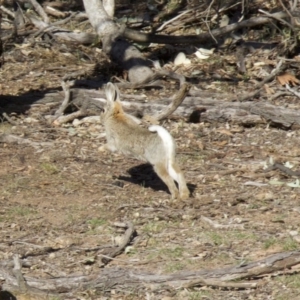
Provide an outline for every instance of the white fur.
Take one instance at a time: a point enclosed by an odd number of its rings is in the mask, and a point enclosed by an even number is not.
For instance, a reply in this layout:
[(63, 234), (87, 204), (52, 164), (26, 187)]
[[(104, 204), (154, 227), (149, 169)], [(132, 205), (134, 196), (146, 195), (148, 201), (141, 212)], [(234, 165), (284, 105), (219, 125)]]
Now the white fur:
[[(180, 197), (183, 200), (189, 198), (189, 191), (184, 178), (183, 174), (178, 165), (175, 158), (176, 152), (176, 145), (174, 140), (168, 131), (164, 128), (157, 125), (153, 125), (148, 128), (148, 131), (139, 125), (141, 121), (135, 117), (125, 113), (122, 108), (119, 89), (113, 83), (108, 83), (105, 90), (107, 102), (101, 115), (101, 120), (105, 127), (107, 143), (105, 148), (114, 151), (118, 151), (126, 155), (150, 162), (158, 175), (168, 187), (173, 199)], [(174, 182), (173, 181), (178, 181), (178, 188)], [(133, 141), (135, 143), (133, 148), (132, 146)]]
[(175, 143), (172, 137), (168, 131), (164, 128), (161, 126), (157, 125), (153, 125), (148, 128), (149, 131), (153, 132), (157, 132), (160, 137), (162, 140), (165, 148), (168, 155), (168, 160), (167, 165), (168, 163), (168, 169), (172, 178), (178, 182), (178, 176), (177, 172), (173, 169), (172, 164), (174, 162), (175, 156)]

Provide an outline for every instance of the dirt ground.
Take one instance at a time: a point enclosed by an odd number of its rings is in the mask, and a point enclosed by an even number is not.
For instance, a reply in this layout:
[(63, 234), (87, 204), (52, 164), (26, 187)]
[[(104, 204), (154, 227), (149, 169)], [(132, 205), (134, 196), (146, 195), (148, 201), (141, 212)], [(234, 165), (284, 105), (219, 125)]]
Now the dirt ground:
[[(267, 125), (245, 128), (235, 124), (188, 123), (184, 120), (168, 121), (163, 124), (173, 135), (178, 145), (178, 159), (186, 177), (192, 196), (185, 202), (172, 202), (166, 188), (149, 166), (140, 161), (101, 151), (101, 147), (105, 142), (103, 127), (99, 120), (68, 123), (58, 127), (49, 125), (44, 117), (54, 111), (51, 105), (33, 105), (27, 109), (16, 105), (16, 112), (9, 111), (9, 116), (16, 124), (10, 124), (4, 117), (0, 125), (0, 133), (12, 134), (28, 140), (31, 144), (1, 143), (0, 178), (0, 261), (10, 261), (14, 254), (19, 254), (24, 264), (22, 271), (26, 277), (47, 278), (98, 274), (102, 272), (101, 253), (96, 247), (112, 244), (118, 234), (112, 224), (117, 221), (129, 221), (133, 223), (138, 235), (125, 252), (108, 264), (107, 268), (114, 266), (159, 274), (169, 274), (184, 270), (212, 269), (237, 265), (261, 259), (276, 253), (299, 249), (300, 212), (299, 187), (294, 178), (276, 170), (264, 172), (265, 168), (274, 161), (293, 164), (293, 170), (300, 169), (300, 130), (284, 130)], [(66, 72), (90, 66), (96, 62), (100, 65), (106, 63), (106, 58), (93, 48), (81, 47), (67, 54), (61, 48), (47, 49), (41, 47), (33, 49), (14, 48), (7, 54), (0, 75), (0, 95), (30, 95), (38, 91), (51, 92), (61, 90), (60, 80)], [(255, 279), (261, 283), (254, 289), (222, 289), (208, 286), (174, 290), (154, 290), (147, 283), (143, 289), (133, 290), (119, 288), (107, 290), (76, 290), (61, 299), (259, 299), (264, 300), (299, 299), (300, 277), (295, 270), (295, 274), (281, 272)], [(233, 93), (245, 89), (245, 85), (216, 80), (209, 76), (214, 68), (218, 69), (223, 64), (216, 53), (211, 59), (197, 66), (206, 77), (207, 91)], [(278, 100), (276, 104), (300, 108), (299, 102), (296, 97), (291, 96)], [(207, 222), (204, 216), (217, 224), (230, 225), (226, 228), (216, 228)], [(110, 68), (104, 67), (98, 74), (108, 79)], [(48, 253), (39, 253), (45, 246), (55, 250)], [(139, 91), (151, 97), (155, 91)], [(251, 80), (246, 86), (251, 91)], [(294, 187), (286, 184), (294, 182)], [(228, 72), (235, 72), (233, 67)]]

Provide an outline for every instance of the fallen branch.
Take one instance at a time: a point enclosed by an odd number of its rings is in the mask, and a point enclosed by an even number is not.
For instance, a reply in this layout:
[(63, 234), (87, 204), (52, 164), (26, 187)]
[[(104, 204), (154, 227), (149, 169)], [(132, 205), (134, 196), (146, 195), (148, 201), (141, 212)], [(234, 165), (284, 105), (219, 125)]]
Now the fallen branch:
[(18, 123), (11, 119), (7, 114), (8, 113), (3, 112), (2, 115), (11, 125), (17, 125)]
[[(90, 288), (107, 291), (111, 288), (117, 289), (126, 288), (126, 290), (134, 288), (141, 288), (146, 285), (149, 286), (151, 283), (152, 288), (160, 288), (160, 292), (164, 285), (166, 289), (173, 288), (178, 289), (186, 286), (205, 285), (224, 287), (243, 288), (256, 287), (256, 282), (251, 284), (247, 283), (238, 283), (233, 281), (246, 279), (250, 280), (258, 277), (269, 276), (275, 273), (283, 271), (285, 273), (292, 267), (300, 264), (300, 251), (292, 251), (288, 252), (278, 253), (261, 260), (253, 262), (235, 266), (209, 270), (187, 271), (183, 271), (172, 274), (164, 275), (153, 274), (144, 272), (139, 269), (132, 269), (116, 267), (105, 268), (95, 274), (78, 276), (47, 278), (35, 278), (24, 276), (28, 286), (49, 292), (55, 292), (62, 291), (66, 293), (78, 288), (79, 285), (81, 289)], [(0, 279), (5, 280), (2, 288), (9, 291), (9, 286), (13, 285), (17, 287), (17, 279), (0, 264)]]
[(273, 165), (264, 170), (264, 172), (267, 172), (278, 169), (279, 170), (290, 176), (294, 176), (299, 177), (300, 175), (300, 171), (294, 171), (287, 167), (283, 165), (278, 163), (274, 163)]
[(62, 87), (65, 94), (65, 97), (61, 105), (57, 110), (54, 115), (54, 119), (53, 121), (59, 117), (62, 116), (68, 106), (70, 102), (70, 86), (68, 82), (62, 81)]
[[(6, 300), (21, 299), (29, 299), (36, 300), (34, 299), (44, 300), (48, 300), (51, 296), (54, 297), (58, 294), (50, 294), (46, 291), (41, 290), (36, 288), (30, 287), (24, 277), (21, 271), (22, 266), (20, 261), (18, 255), (14, 255), (13, 259), (14, 263), (13, 273), (15, 277), (13, 284), (9, 283), (7, 285), (0, 293), (0, 299)], [(11, 279), (14, 277), (10, 276), (8, 277)], [(6, 291), (5, 290), (9, 290), (10, 292)]]
[(287, 83), (286, 86), (285, 84), (286, 89), (299, 98), (300, 98), (300, 93), (291, 88)]
[(190, 87), (191, 87), (190, 84), (185, 83), (183, 83), (180, 89), (171, 99), (172, 102), (160, 113), (152, 117), (159, 121), (161, 121), (168, 118), (171, 114), (175, 112), (177, 108), (181, 105), (186, 96), (189, 91)]
[(14, 135), (8, 134), (1, 134), (0, 137), (0, 143), (5, 143), (12, 144), (16, 143), (17, 144), (29, 145), (37, 149), (38, 149), (41, 147), (52, 147), (53, 145), (53, 143), (49, 142), (34, 142), (28, 139), (21, 138)]
[(53, 125), (58, 126), (62, 124), (70, 122), (77, 118), (87, 116), (88, 113), (85, 111), (80, 109), (80, 110), (70, 114), (61, 116), (56, 119), (53, 121)]
[[(188, 92), (191, 96), (186, 97), (179, 107), (175, 110), (174, 115), (178, 117), (190, 119), (192, 114), (197, 115), (192, 122), (215, 122), (236, 124), (250, 126), (270, 123), (271, 125), (294, 129), (300, 128), (300, 114), (299, 110), (278, 106), (265, 101), (258, 101), (232, 102), (234, 95), (226, 95), (221, 99), (222, 95), (205, 91), (196, 91), (192, 89)], [(89, 115), (98, 115), (106, 104), (104, 92), (93, 90), (75, 88), (71, 89), (72, 95), (72, 103), (79, 109), (87, 110)], [(144, 101), (140, 99), (137, 101), (121, 101), (126, 112), (136, 116), (142, 117), (146, 115), (155, 116), (165, 109), (173, 101), (169, 99), (161, 99), (158, 101)], [(38, 104), (51, 103), (61, 104), (62, 93), (53, 93), (44, 95), (36, 95), (29, 97), (18, 97), (18, 99), (8, 96), (3, 96), (3, 108), (8, 112), (12, 104), (14, 110), (16, 105), (29, 107), (32, 103)], [(121, 99), (129, 99), (130, 98), (121, 95)], [(78, 115), (84, 115), (83, 111)]]
[(244, 21), (228, 25), (221, 28), (218, 28), (206, 33), (202, 33), (198, 35), (182, 36), (159, 35), (153, 34), (149, 34), (140, 32), (126, 28), (123, 33), (124, 37), (132, 40), (136, 42), (145, 42), (165, 44), (181, 44), (200, 43), (215, 42), (213, 38), (215, 38), (226, 35), (227, 33), (244, 28), (250, 28), (258, 25), (262, 25), (270, 22), (274, 18), (284, 19), (289, 16), (284, 12), (278, 12), (267, 16), (254, 17)]
[(249, 100), (253, 98), (261, 92), (261, 90), (266, 83), (274, 79), (279, 72), (281, 72), (283, 61), (284, 60), (280, 60), (276, 67), (272, 72), (270, 72), (272, 73), (259, 83), (257, 84), (253, 87), (254, 91), (254, 92), (238, 97), (238, 101), (244, 101)]
[(262, 13), (271, 18), (273, 18), (278, 21), (281, 22), (287, 26), (293, 31), (296, 29), (292, 26), (292, 25), (281, 18), (277, 16), (275, 16), (261, 9), (257, 10)]
[(124, 223), (115, 223), (115, 226), (126, 228), (126, 230), (123, 236), (122, 236), (120, 245), (115, 249), (107, 251), (104, 255), (104, 253), (100, 253), (102, 254), (102, 262), (105, 264), (109, 263), (113, 258), (119, 255), (123, 252), (126, 247), (131, 241), (135, 232), (135, 230), (132, 223), (131, 222), (128, 222)]
[(40, 4), (35, 0), (30, 0), (31, 3), (40, 16), (42, 17), (44, 22), (47, 23), (49, 23), (49, 19), (47, 15)]

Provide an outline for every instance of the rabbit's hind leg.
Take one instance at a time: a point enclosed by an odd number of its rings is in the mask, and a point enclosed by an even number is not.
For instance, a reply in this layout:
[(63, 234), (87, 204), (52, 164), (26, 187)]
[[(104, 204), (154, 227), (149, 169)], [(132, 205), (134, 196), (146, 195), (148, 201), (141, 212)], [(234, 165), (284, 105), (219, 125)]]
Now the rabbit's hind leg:
[(176, 186), (172, 177), (170, 176), (168, 171), (165, 165), (165, 163), (159, 163), (153, 166), (156, 173), (167, 186), (172, 196), (172, 199), (177, 199), (179, 194)]
[(168, 166), (170, 176), (178, 183), (179, 188), (180, 198), (183, 200), (187, 199), (189, 197), (190, 193), (185, 180), (183, 173), (180, 168), (177, 164), (176, 162), (173, 162), (169, 164), (169, 168)]

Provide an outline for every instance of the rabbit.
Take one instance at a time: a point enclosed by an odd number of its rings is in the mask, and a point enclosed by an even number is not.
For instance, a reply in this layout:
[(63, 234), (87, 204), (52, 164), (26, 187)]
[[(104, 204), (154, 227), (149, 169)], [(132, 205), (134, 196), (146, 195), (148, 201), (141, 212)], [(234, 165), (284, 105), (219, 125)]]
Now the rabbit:
[[(175, 159), (175, 141), (166, 129), (157, 125), (152, 125), (147, 129), (139, 126), (140, 120), (124, 112), (120, 100), (120, 92), (116, 85), (109, 82), (106, 87), (105, 91), (107, 102), (101, 115), (101, 121), (105, 128), (107, 143), (104, 147), (113, 152), (117, 151), (127, 156), (133, 157), (140, 160), (145, 160), (151, 164), (157, 174), (167, 186), (172, 196), (172, 199), (177, 199), (179, 198), (183, 200), (189, 198), (189, 191), (184, 176)], [(176, 186), (174, 180), (178, 183), (179, 191)]]

